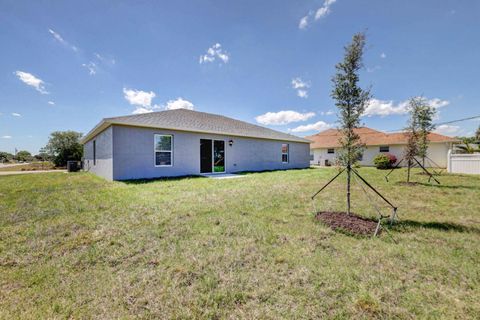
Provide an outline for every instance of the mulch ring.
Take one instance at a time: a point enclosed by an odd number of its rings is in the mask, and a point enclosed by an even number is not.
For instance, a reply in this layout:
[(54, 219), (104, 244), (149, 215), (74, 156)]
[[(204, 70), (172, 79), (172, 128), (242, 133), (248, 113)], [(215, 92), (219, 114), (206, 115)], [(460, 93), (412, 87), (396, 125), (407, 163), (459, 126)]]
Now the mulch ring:
[[(352, 213), (349, 215), (344, 212), (318, 212), (315, 218), (331, 228), (336, 231), (344, 232), (350, 234), (364, 236), (373, 236), (377, 225), (377, 221), (358, 216)], [(381, 231), (379, 229), (379, 234)]]

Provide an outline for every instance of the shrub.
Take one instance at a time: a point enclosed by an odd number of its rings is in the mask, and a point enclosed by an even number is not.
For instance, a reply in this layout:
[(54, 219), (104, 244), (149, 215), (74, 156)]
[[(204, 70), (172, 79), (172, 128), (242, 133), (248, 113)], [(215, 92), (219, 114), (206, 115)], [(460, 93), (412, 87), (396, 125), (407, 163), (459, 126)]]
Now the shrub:
[(374, 159), (374, 165), (375, 165), (377, 169), (388, 169), (392, 167), (396, 162), (397, 160), (396, 156), (395, 156), (391, 154), (385, 154), (381, 153), (383, 154), (378, 154)]

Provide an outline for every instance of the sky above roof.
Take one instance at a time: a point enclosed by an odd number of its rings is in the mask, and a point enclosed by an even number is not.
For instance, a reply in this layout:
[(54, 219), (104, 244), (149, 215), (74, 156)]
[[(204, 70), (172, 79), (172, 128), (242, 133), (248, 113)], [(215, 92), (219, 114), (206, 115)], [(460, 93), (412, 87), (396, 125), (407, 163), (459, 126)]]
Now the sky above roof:
[[(437, 123), (480, 114), (480, 95), (478, 75), (480, 68), (480, 1), (373, 1), (336, 0), (305, 1), (99, 1), (64, 2), (42, 1), (5, 1), (0, 2), (0, 40), (2, 44), (0, 64), (0, 151), (27, 150), (35, 152), (47, 143), (50, 132), (57, 130), (73, 130), (86, 133), (105, 117), (177, 108), (185, 108), (219, 114), (301, 136), (305, 136), (336, 126), (336, 108), (330, 96), (334, 65), (343, 58), (343, 49), (355, 32), (366, 31), (367, 44), (360, 84), (370, 88), (374, 96), (363, 119), (363, 125), (381, 130), (397, 130), (406, 126), (406, 101), (413, 96), (424, 95), (439, 111)], [(477, 119), (439, 127), (439, 132), (450, 135), (471, 135), (480, 123)]]

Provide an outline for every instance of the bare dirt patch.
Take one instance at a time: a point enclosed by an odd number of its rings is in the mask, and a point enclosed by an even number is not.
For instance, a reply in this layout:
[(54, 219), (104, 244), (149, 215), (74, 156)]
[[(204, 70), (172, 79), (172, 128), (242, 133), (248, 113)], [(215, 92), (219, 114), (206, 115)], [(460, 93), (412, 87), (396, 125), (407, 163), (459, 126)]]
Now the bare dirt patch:
[(377, 221), (376, 221), (359, 216), (353, 213), (349, 215), (344, 212), (317, 212), (316, 219), (320, 221), (334, 230), (337, 231), (345, 232), (349, 234), (364, 236), (370, 236), (374, 234), (377, 225)]

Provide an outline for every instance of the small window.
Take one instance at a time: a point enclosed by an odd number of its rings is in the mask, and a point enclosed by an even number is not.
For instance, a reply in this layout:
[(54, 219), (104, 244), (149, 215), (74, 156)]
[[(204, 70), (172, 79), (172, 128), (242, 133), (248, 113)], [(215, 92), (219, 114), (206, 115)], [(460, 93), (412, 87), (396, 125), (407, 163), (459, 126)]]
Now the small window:
[(380, 146), (379, 148), (379, 152), (389, 152), (389, 146)]
[(96, 165), (96, 140), (94, 140), (93, 143), (93, 164)]
[(330, 154), (334, 154), (335, 153), (334, 148), (329, 148), (328, 150), (327, 148), (327, 153)]
[(314, 161), (314, 154), (312, 153), (310, 153), (310, 161)]
[(154, 144), (155, 162), (155, 166), (172, 166), (173, 162), (173, 135), (166, 135), (154, 134)]
[(282, 144), (282, 162), (284, 163), (288, 163), (289, 161), (289, 144)]

